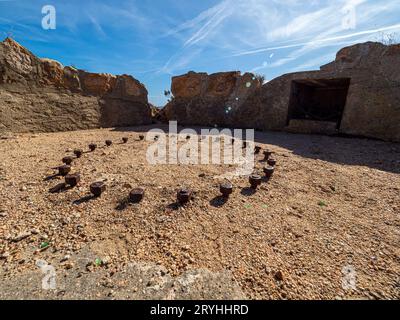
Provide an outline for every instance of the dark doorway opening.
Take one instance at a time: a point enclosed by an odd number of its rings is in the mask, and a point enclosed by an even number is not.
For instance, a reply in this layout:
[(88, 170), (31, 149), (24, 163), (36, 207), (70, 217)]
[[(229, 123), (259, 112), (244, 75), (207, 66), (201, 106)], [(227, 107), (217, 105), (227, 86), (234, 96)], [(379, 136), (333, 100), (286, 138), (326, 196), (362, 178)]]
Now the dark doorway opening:
[(289, 105), (287, 124), (293, 119), (300, 120), (306, 120), (332, 122), (336, 123), (336, 128), (339, 130), (346, 102), (348, 91), (350, 84), (350, 78), (342, 78), (338, 79), (314, 79), (296, 80), (292, 81), (291, 94)]

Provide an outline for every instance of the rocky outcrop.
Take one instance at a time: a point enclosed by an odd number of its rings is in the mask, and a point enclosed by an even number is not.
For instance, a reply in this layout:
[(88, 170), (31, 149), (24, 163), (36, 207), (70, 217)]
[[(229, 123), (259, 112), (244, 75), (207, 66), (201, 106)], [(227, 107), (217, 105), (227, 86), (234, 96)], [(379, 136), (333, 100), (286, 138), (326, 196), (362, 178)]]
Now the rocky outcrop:
[[(237, 72), (220, 73), (212, 75), (201, 73), (193, 73), (173, 78), (172, 85), (173, 100), (167, 104), (163, 111), (168, 120), (176, 120), (183, 125), (223, 126), (260, 129), (261, 130), (286, 130), (294, 132), (347, 134), (400, 142), (400, 45), (387, 46), (380, 43), (368, 42), (341, 49), (333, 62), (321, 67), (319, 71), (301, 72), (283, 75), (263, 85), (251, 74), (241, 75)], [(311, 110), (301, 110), (309, 106)]]
[(251, 122), (251, 118), (241, 117), (237, 116), (241, 103), (254, 94), (256, 90), (260, 88), (263, 83), (251, 73), (247, 73), (243, 75), (239, 72), (227, 72), (212, 74), (189, 72), (188, 74), (172, 78), (172, 85), (171, 90), (173, 97), (172, 101), (166, 105), (163, 112), (168, 120), (176, 120), (180, 123), (188, 125), (227, 126), (236, 126), (240, 125), (244, 126)]
[(59, 62), (48, 59), (40, 59), (12, 39), (8, 38), (0, 44), (0, 130), (15, 132), (46, 132), (108, 127), (141, 125), (151, 123), (151, 112), (147, 96), (147, 91), (144, 85), (129, 75), (116, 76), (108, 74), (101, 74), (91, 73), (71, 67), (65, 67)]

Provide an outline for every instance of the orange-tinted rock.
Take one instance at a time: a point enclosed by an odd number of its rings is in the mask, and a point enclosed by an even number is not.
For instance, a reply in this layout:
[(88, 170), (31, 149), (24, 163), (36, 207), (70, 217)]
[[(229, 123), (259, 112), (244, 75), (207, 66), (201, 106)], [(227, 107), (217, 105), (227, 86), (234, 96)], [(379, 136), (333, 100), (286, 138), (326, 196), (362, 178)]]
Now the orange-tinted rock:
[(140, 82), (130, 76), (115, 76), (108, 74), (102, 74), (90, 73), (70, 67), (64, 67), (59, 62), (49, 59), (40, 59), (12, 39), (7, 39), (0, 43), (0, 101), (5, 102), (0, 105), (0, 130), (15, 132), (40, 132), (63, 131), (103, 127), (142, 125), (151, 123), (151, 112), (147, 98), (147, 90)]
[(240, 107), (255, 91), (261, 87), (261, 83), (253, 74), (249, 73), (242, 75), (236, 71), (211, 74), (190, 72), (184, 75), (173, 77), (171, 89), (174, 98), (166, 106), (162, 111), (163, 117), (172, 120), (176, 120), (180, 123), (185, 124), (215, 126), (234, 126), (238, 124), (237, 120), (242, 123), (251, 122), (247, 117), (254, 117), (251, 113), (238, 120), (235, 116), (236, 112)]
[[(296, 132), (338, 133), (375, 138), (392, 141), (400, 141), (400, 45), (387, 46), (381, 43), (368, 42), (344, 48), (338, 52), (335, 61), (325, 65), (316, 71), (292, 73), (281, 76), (262, 85), (252, 74), (241, 75), (236, 72), (219, 73), (211, 75), (192, 73), (173, 78), (172, 83), (173, 99), (167, 104), (162, 113), (169, 120), (177, 120), (181, 125), (224, 126), (235, 128), (253, 128), (263, 130), (290, 130)], [(305, 114), (305, 119), (291, 118), (291, 96), (297, 101), (299, 86), (293, 84), (304, 83), (311, 91), (315, 90), (314, 98), (309, 101), (309, 105), (317, 105), (322, 114), (333, 105), (340, 104), (337, 114), (332, 122)]]
[(80, 73), (81, 85), (84, 92), (88, 94), (98, 96), (102, 96), (111, 91), (115, 85), (116, 81), (116, 77), (112, 75), (108, 74), (102, 74), (90, 73), (81, 71)]
[(171, 91), (174, 97), (189, 98), (199, 96), (204, 92), (205, 85), (207, 82), (207, 73), (201, 73), (189, 72), (189, 73), (181, 76), (173, 77), (172, 80)]
[(61, 63), (58, 62), (50, 59), (41, 59), (42, 63), (43, 79), (45, 84), (52, 84), (56, 86), (60, 86), (64, 84), (64, 68)]
[(237, 81), (240, 77), (240, 72), (224, 72), (220, 73), (211, 74), (208, 78), (207, 88), (206, 95), (208, 97), (229, 97), (232, 93), (235, 87)]

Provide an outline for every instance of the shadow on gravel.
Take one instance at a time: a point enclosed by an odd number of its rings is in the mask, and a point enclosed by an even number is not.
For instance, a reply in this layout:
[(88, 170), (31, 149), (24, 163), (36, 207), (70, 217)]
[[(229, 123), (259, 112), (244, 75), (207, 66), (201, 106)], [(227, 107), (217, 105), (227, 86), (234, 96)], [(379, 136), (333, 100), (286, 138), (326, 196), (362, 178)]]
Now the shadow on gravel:
[(120, 211), (124, 211), (129, 205), (129, 200), (126, 198), (120, 200), (115, 208), (115, 210)]
[(49, 176), (48, 176), (42, 180), (45, 182), (47, 182), (55, 179), (59, 177), (59, 174), (54, 174)]
[(245, 187), (247, 188), (243, 188), (241, 191), (241, 194), (244, 196), (249, 197), (253, 195), (257, 192), (256, 190), (249, 187)]
[(89, 202), (90, 201), (97, 199), (98, 198), (93, 195), (88, 195), (86, 196), (74, 201), (73, 202), (74, 205), (78, 205)]
[(222, 196), (218, 196), (216, 197), (210, 201), (210, 205), (217, 208), (221, 208), (222, 207), (227, 203), (228, 199), (228, 198)]
[(171, 210), (175, 211), (179, 209), (181, 207), (183, 207), (177, 202), (173, 202), (175, 203), (172, 203), (166, 206), (168, 207), (165, 207), (169, 210)]
[[(400, 144), (365, 138), (346, 136), (330, 136), (318, 135), (296, 134), (282, 132), (266, 131), (268, 132), (255, 131), (255, 142), (270, 145), (273, 152), (274, 146), (286, 149), (294, 154), (305, 158), (322, 160), (328, 162), (345, 165), (364, 166), (388, 172), (396, 173), (400, 173)], [(153, 125), (124, 128), (114, 128), (113, 131), (142, 133), (155, 128), (161, 129), (168, 133), (168, 124), (157, 124)], [(185, 127), (195, 130), (200, 135), (202, 127)], [(285, 153), (277, 151), (278, 156)], [(185, 128), (180, 126), (178, 132)], [(204, 129), (216, 129), (209, 127), (204, 127)], [(219, 131), (224, 128), (218, 128)]]

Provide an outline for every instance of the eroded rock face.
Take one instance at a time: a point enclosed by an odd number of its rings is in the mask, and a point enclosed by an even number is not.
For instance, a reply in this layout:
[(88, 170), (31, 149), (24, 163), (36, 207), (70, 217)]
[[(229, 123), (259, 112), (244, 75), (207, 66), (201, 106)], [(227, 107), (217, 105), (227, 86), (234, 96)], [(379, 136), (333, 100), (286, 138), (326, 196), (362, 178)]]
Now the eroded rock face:
[(0, 97), (2, 97), (0, 107), (0, 130), (15, 132), (45, 132), (71, 130), (105, 127), (142, 125), (151, 123), (151, 112), (147, 97), (148, 93), (144, 85), (132, 77), (127, 75), (118, 76), (92, 73), (70, 67), (65, 67), (59, 62), (49, 59), (40, 59), (12, 39), (8, 38), (0, 44)]
[[(173, 100), (167, 104), (162, 113), (169, 120), (177, 120), (181, 125), (224, 126), (238, 128), (253, 128), (263, 130), (283, 130), (316, 133), (320, 133), (327, 127), (327, 134), (338, 133), (375, 138), (391, 141), (400, 141), (400, 45), (387, 46), (379, 43), (369, 42), (344, 48), (339, 51), (335, 60), (315, 71), (293, 73), (284, 75), (262, 85), (252, 74), (241, 75), (237, 72), (229, 72), (210, 75), (192, 72), (172, 79)], [(322, 125), (316, 124), (314, 120), (323, 121), (319, 119), (295, 119), (291, 125), (291, 98), (294, 93), (293, 83), (307, 83), (311, 90), (322, 90), (334, 80), (350, 81), (346, 93), (346, 101), (341, 112), (340, 120)], [(322, 108), (329, 107), (330, 101), (320, 103)], [(331, 92), (335, 89), (333, 84), (332, 90), (328, 95), (336, 96)], [(316, 96), (321, 99), (323, 93)]]
[(260, 89), (262, 84), (253, 74), (247, 73), (243, 75), (236, 71), (212, 74), (189, 72), (188, 74), (172, 78), (171, 92), (174, 98), (163, 110), (163, 115), (170, 120), (176, 120), (180, 123), (188, 125), (227, 126), (233, 126), (238, 125), (238, 120), (241, 125), (252, 121), (245, 117), (237, 117), (237, 113), (241, 104), (258, 89)]

